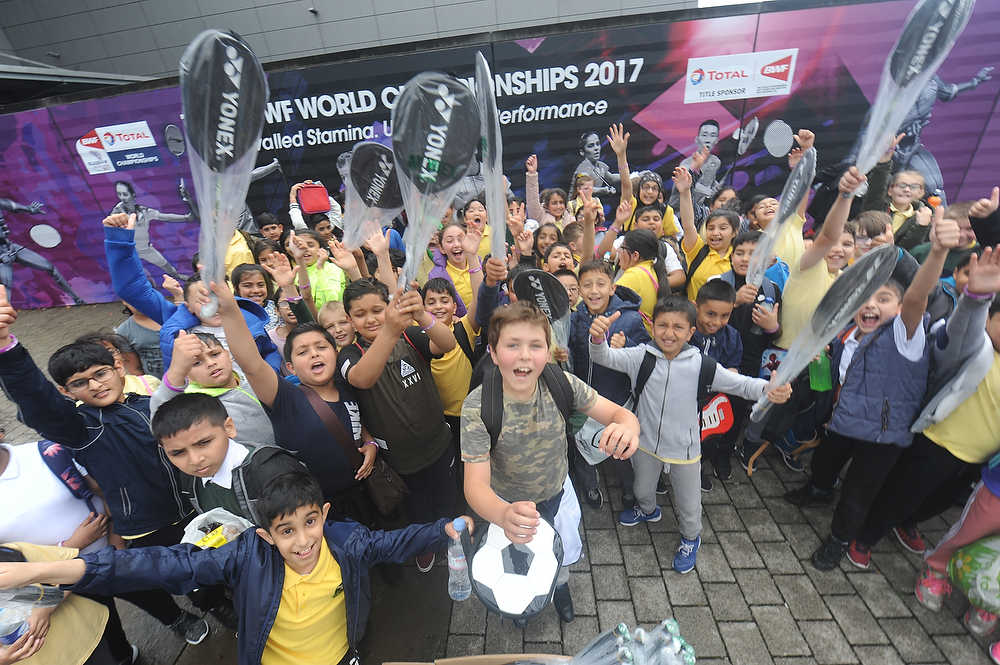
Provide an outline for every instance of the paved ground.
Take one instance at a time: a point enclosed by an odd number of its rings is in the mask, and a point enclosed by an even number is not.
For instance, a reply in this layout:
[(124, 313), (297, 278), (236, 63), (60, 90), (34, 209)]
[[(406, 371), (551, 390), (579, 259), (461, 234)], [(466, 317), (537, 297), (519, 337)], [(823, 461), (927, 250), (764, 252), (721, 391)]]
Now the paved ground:
[[(585, 557), (572, 568), (571, 585), (578, 619), (562, 626), (551, 607), (523, 631), (487, 612), (475, 599), (452, 604), (446, 596), (447, 567), (439, 564), (429, 575), (420, 575), (410, 563), (403, 586), (390, 590), (373, 576), (374, 601), (365, 663), (371, 665), (391, 660), (425, 661), (444, 656), (533, 652), (573, 654), (601, 630), (620, 622), (649, 627), (670, 615), (679, 621), (683, 635), (694, 645), (700, 663), (805, 665), (855, 663), (880, 665), (938, 663), (958, 665), (989, 664), (985, 649), (991, 641), (974, 639), (960, 621), (969, 603), (957, 593), (939, 614), (928, 613), (915, 600), (912, 587), (923, 560), (889, 539), (875, 547), (872, 569), (860, 572), (845, 561), (840, 570), (821, 574), (807, 560), (827, 533), (832, 513), (829, 507), (798, 509), (783, 502), (782, 493), (801, 484), (806, 476), (789, 471), (773, 452), (764, 456), (752, 480), (741, 474), (704, 495), (704, 539), (696, 570), (682, 577), (669, 569), (679, 538), (670, 495), (660, 497), (664, 518), (658, 523), (625, 528), (614, 519), (620, 507), (618, 488), (604, 488), (611, 501), (598, 511), (583, 506)], [(205, 643), (191, 648), (150, 618), (120, 602), (128, 634), (142, 647), (144, 665), (236, 664), (235, 637), (216, 624)], [(120, 307), (108, 305), (24, 312), (14, 330), (42, 365), (54, 349), (77, 333), (120, 323)], [(7, 427), (7, 440), (17, 443), (32, 440), (33, 432), (17, 424), (12, 404), (0, 399), (0, 426)], [(936, 542), (959, 512), (954, 510), (921, 526), (927, 541)]]

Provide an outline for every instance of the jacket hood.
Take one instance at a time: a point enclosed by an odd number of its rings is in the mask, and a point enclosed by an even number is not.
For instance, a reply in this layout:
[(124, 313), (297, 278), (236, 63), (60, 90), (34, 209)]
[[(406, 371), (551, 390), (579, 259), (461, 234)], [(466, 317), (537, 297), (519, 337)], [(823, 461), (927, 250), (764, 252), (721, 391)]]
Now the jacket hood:
[(625, 311), (629, 310), (638, 311), (641, 304), (641, 298), (635, 291), (627, 287), (618, 285), (610, 298), (608, 307), (605, 314), (612, 314), (616, 311)]

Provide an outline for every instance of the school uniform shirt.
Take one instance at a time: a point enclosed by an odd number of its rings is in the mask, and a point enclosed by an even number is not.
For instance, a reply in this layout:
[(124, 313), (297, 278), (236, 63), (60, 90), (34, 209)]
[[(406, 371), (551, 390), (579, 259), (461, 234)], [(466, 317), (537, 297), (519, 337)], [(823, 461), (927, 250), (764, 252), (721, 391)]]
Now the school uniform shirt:
[(1000, 449), (1000, 354), (994, 351), (992, 364), (986, 376), (980, 383), (976, 391), (967, 398), (950, 414), (940, 422), (930, 426), (923, 431), (924, 436), (947, 450), (958, 459), (973, 464), (980, 464), (985, 462)]
[[(461, 347), (456, 343), (456, 347), (439, 358), (431, 360), (431, 372), (442, 402), (445, 416), (460, 417), (463, 403), (468, 394), (473, 370), (472, 363)], [(473, 349), (478, 335), (473, 332), (471, 323), (467, 317), (462, 317), (454, 322), (451, 328), (454, 332), (456, 326), (462, 326)]]
[(250, 448), (230, 439), (227, 454), (218, 472), (213, 476), (194, 480), (194, 490), (201, 505), (219, 506), (235, 515), (243, 515), (233, 488), (233, 482), (232, 471), (238, 466), (250, 455)]
[[(442, 357), (431, 354), (428, 336), (417, 327), (410, 327), (397, 341), (375, 385), (368, 389), (357, 389), (358, 400), (366, 427), (380, 447), (387, 463), (400, 474), (414, 474), (431, 465), (445, 452), (452, 442), (450, 431), (444, 417), (443, 403), (430, 371), (430, 361)], [(346, 347), (338, 353), (339, 373), (345, 380), (349, 380), (349, 374), (371, 345), (358, 335), (356, 344)]]
[(231, 276), (233, 270), (241, 264), (253, 264), (254, 260), (253, 255), (243, 235), (239, 231), (235, 231), (228, 246), (225, 258), (226, 275)]
[(161, 384), (161, 380), (152, 375), (135, 376), (137, 375), (125, 374), (123, 392), (151, 396)]
[[(730, 257), (732, 252), (731, 245), (726, 251), (724, 255), (720, 255), (716, 250), (711, 249), (690, 279), (687, 289), (687, 296), (692, 302), (696, 300), (697, 294), (701, 287), (713, 276), (723, 274), (731, 269)], [(688, 265), (691, 266), (694, 260), (705, 245), (704, 239), (696, 235), (694, 247), (689, 251), (684, 249)]]
[(648, 260), (629, 267), (617, 281), (617, 285), (629, 288), (639, 296), (640, 302), (639, 311), (648, 334), (652, 337), (652, 315), (656, 304), (659, 287), (653, 267), (653, 260)]
[(891, 202), (889, 206), (889, 211), (892, 216), (892, 230), (893, 234), (896, 234), (905, 222), (916, 213), (916, 210), (912, 203), (907, 211), (899, 211)]
[(788, 265), (797, 264), (804, 253), (805, 249), (802, 233), (806, 219), (798, 214), (793, 214), (792, 218), (787, 222), (781, 234), (776, 240), (772, 252)]
[[(279, 379), (277, 391), (271, 408), (264, 407), (273, 427), (275, 442), (278, 446), (295, 453), (297, 457), (319, 481), (325, 497), (332, 497), (357, 485), (355, 470), (337, 442), (300, 388), (287, 380)], [(360, 441), (361, 435), (360, 410), (352, 387), (341, 379), (334, 379), (340, 398), (340, 402), (326, 402), (334, 412), (347, 432), (353, 435), (355, 441)]]
[[(42, 647), (38, 652), (23, 662), (29, 665), (84, 665), (101, 641), (110, 613), (106, 606), (73, 593), (58, 606), (51, 616), (49, 629)], [(78, 556), (78, 550), (71, 548), (39, 546), (23, 542), (9, 542), (2, 545), (20, 551), (28, 562), (40, 562), (69, 560)]]
[(467, 263), (466, 268), (459, 268), (455, 266), (449, 261), (445, 260), (446, 265), (445, 268), (458, 296), (461, 298), (461, 302), (467, 307), (472, 304), (473, 296), (472, 282)]
[[(568, 472), (566, 426), (557, 406), (544, 383), (539, 381), (533, 397), (524, 402), (503, 395), (502, 429), (495, 448), (490, 450), (491, 439), (481, 416), (482, 386), (477, 386), (466, 399), (462, 411), (461, 451), (463, 463), (491, 463), (491, 488), (502, 498), (510, 502), (525, 501), (541, 502), (554, 497), (561, 491)], [(565, 373), (574, 394), (573, 407), (575, 411), (586, 411), (596, 404), (597, 392), (571, 373)]]
[[(667, 205), (662, 216), (662, 230), (661, 237), (666, 236), (676, 236), (681, 232), (676, 222), (674, 210), (670, 205)], [(630, 199), (632, 212), (630, 217), (623, 226), (623, 233), (633, 229), (635, 226), (635, 212), (637, 208), (637, 200), (634, 196)]]
[(278, 610), (261, 658), (261, 665), (301, 665), (309, 663), (331, 665), (338, 663), (348, 651), (346, 606), (341, 568), (333, 556), (324, 537), (321, 542), (320, 556), (315, 568), (308, 575), (300, 575), (284, 563), (284, 578)]
[(782, 306), (780, 310), (781, 335), (775, 343), (779, 348), (787, 349), (810, 319), (818, 304), (840, 274), (829, 273), (825, 260), (821, 260), (804, 272), (800, 269), (800, 260), (791, 265), (789, 276), (784, 288)]

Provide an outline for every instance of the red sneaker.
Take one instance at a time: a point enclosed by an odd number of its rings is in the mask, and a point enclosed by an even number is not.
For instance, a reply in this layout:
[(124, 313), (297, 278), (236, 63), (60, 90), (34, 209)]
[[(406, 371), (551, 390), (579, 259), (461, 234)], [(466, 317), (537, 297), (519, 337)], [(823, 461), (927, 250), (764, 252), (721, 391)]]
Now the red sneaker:
[(915, 528), (897, 527), (893, 530), (897, 538), (904, 548), (913, 553), (918, 554), (922, 554), (926, 552), (926, 547), (922, 538)]
[(869, 546), (854, 539), (850, 544), (847, 553), (847, 557), (853, 565), (866, 571), (870, 566), (871, 555)]

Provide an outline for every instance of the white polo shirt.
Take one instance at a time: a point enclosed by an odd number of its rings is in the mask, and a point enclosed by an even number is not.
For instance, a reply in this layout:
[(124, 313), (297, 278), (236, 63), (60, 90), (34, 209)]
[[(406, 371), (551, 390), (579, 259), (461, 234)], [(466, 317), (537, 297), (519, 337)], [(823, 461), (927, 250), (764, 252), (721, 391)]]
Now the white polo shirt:
[[(85, 501), (75, 497), (61, 480), (49, 469), (38, 450), (37, 442), (20, 445), (0, 444), (11, 455), (7, 467), (0, 476), (0, 542), (25, 542), (40, 545), (53, 546), (69, 538), (90, 513)], [(98, 550), (108, 545), (106, 536), (81, 551), (86, 553)], [(95, 495), (93, 503), (100, 512), (104, 510), (104, 503)]]

